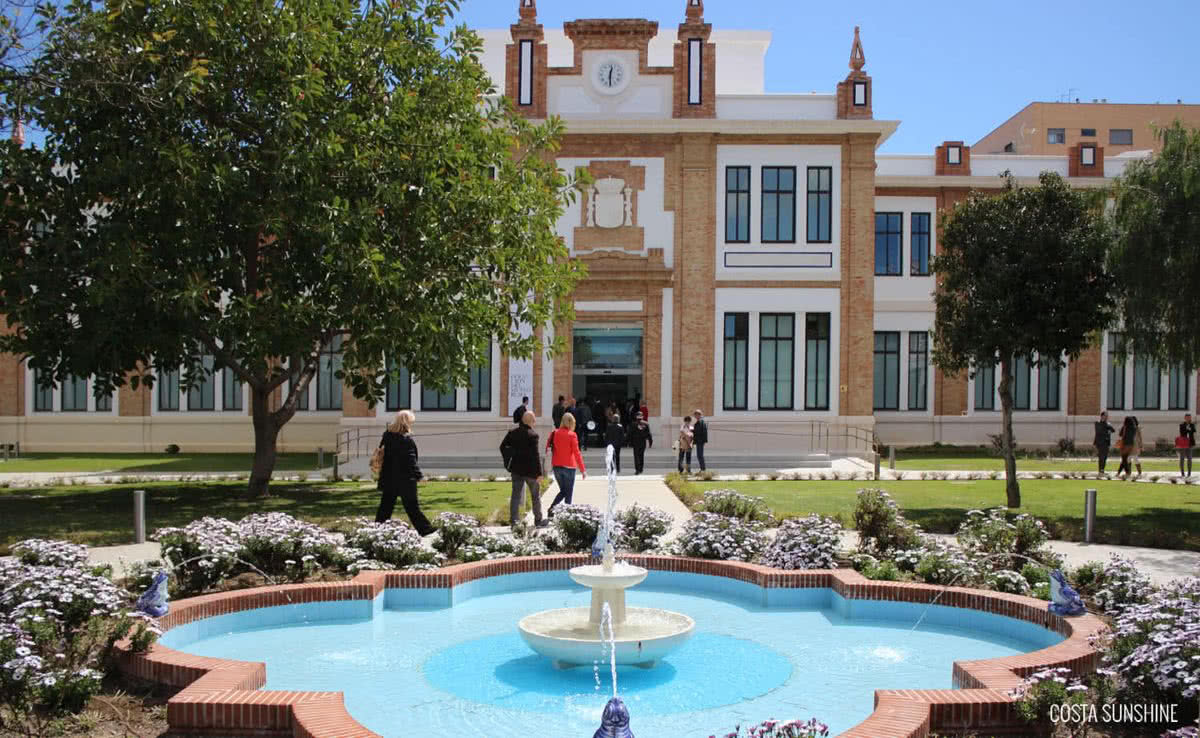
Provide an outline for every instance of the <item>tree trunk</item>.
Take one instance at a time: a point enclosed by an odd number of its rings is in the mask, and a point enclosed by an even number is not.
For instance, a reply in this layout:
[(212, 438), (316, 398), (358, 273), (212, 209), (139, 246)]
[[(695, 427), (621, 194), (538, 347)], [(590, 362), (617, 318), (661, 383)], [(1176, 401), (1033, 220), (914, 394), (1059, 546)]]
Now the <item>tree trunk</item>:
[(1020, 493), (1018, 481), (1016, 476), (1015, 445), (1012, 423), (1012, 414), (1013, 406), (1011, 372), (1012, 358), (1002, 358), (1000, 365), (1001, 376), (999, 390), (1002, 407), (1002, 432), (1003, 448), (1005, 459), (1007, 506), (1011, 509), (1020, 508)]
[(255, 448), (253, 465), (249, 481), (249, 491), (251, 495), (264, 497), (269, 495), (268, 487), (276, 461), (276, 442), (280, 428), (269, 408), (270, 391), (264, 391), (251, 386), (250, 390), (255, 441)]

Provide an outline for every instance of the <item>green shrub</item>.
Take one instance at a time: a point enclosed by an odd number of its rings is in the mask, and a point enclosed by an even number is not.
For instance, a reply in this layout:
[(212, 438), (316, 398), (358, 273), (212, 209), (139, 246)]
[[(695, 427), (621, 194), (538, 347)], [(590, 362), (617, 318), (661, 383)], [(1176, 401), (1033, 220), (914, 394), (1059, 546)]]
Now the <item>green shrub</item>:
[(710, 491), (704, 493), (702, 507), (704, 511), (749, 522), (759, 522), (767, 524), (773, 522), (773, 515), (761, 497), (751, 497), (730, 489), (719, 489)]
[(877, 555), (885, 555), (893, 551), (917, 548), (921, 543), (918, 527), (904, 519), (897, 504), (886, 491), (879, 489), (860, 489), (857, 493), (857, 502), (854, 514), (854, 523), (860, 537), (860, 550)]

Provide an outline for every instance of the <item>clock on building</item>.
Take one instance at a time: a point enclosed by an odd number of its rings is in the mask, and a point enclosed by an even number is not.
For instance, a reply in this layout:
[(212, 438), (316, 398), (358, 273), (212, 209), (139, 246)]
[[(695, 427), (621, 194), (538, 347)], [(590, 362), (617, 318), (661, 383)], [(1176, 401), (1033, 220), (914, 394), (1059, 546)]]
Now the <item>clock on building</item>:
[(594, 65), (592, 77), (593, 84), (598, 91), (604, 94), (614, 95), (623, 91), (629, 83), (631, 74), (624, 61), (615, 57), (604, 57)]

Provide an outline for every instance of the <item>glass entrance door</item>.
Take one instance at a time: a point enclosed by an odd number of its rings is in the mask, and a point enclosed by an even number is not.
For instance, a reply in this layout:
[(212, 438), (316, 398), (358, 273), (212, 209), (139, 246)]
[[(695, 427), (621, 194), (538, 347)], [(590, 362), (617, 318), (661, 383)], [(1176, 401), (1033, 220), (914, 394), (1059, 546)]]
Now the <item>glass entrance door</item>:
[(643, 360), (643, 327), (635, 324), (578, 324), (574, 327), (572, 346), (573, 367), (572, 392), (576, 398), (587, 397), (604, 405), (610, 402), (623, 403), (627, 400), (642, 396)]

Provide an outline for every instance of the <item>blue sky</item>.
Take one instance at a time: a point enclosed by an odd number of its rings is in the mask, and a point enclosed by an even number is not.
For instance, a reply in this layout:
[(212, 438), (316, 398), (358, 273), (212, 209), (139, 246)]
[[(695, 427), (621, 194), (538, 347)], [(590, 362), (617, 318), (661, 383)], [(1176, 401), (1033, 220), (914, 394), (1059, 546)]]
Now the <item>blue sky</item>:
[[(1184, 102), (1200, 105), (1200, 61), (1194, 33), (1200, 22), (1200, 3), (1195, 0), (1093, 0), (1085, 4), (1051, 3), (1041, 0), (909, 0), (866, 0), (823, 2), (800, 0), (705, 0), (705, 18), (717, 28), (769, 30), (774, 36), (766, 61), (766, 89), (770, 92), (831, 92), (845, 76), (854, 25), (860, 25), (868, 72), (874, 80), (874, 117), (901, 121), (901, 126), (881, 150), (896, 153), (926, 153), (942, 141), (960, 139), (973, 143), (1032, 101), (1105, 98), (1122, 103)], [(661, 28), (673, 28), (682, 21), (686, 0), (538, 0), (539, 20), (548, 27), (584, 17), (638, 17), (659, 21)], [(458, 20), (476, 28), (507, 28), (517, 17), (518, 0), (463, 0)]]

